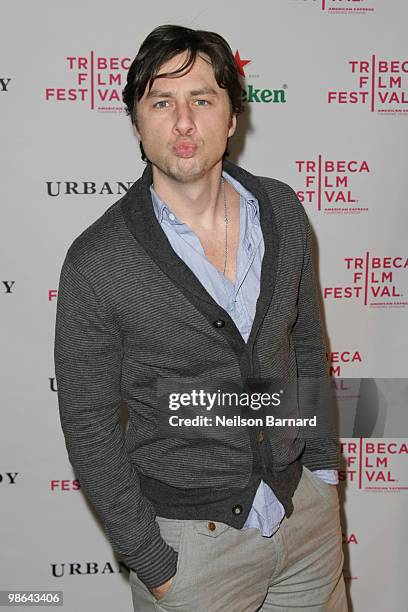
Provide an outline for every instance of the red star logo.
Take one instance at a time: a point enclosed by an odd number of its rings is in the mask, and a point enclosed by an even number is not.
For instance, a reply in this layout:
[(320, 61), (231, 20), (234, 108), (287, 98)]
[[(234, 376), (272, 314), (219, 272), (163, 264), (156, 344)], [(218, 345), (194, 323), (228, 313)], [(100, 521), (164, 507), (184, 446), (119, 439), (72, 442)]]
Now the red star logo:
[(237, 50), (234, 57), (238, 71), (241, 76), (245, 78), (244, 68), (247, 64), (251, 63), (251, 60), (244, 60), (240, 58), (240, 55), (238, 50)]

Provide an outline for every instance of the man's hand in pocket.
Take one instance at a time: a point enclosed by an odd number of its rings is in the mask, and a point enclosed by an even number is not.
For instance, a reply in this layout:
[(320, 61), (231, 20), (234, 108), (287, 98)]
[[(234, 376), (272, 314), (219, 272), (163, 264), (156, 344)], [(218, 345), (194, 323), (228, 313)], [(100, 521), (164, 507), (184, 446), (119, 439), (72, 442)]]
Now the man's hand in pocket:
[(170, 587), (173, 580), (173, 577), (161, 585), (157, 587), (152, 587), (150, 590), (157, 600), (160, 600), (165, 595), (167, 591)]

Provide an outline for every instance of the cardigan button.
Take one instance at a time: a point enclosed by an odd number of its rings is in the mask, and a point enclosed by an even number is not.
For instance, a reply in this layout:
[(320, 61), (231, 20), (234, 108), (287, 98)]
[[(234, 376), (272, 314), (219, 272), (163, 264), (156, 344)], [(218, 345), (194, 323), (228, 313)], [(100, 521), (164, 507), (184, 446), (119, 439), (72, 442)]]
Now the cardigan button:
[(210, 531), (214, 531), (216, 528), (216, 524), (214, 522), (210, 521), (209, 523), (208, 521), (208, 528)]
[(232, 509), (233, 514), (237, 515), (241, 514), (243, 509), (241, 505), (237, 504)]
[(214, 321), (213, 325), (217, 328), (221, 328), (225, 326), (225, 321), (220, 319)]

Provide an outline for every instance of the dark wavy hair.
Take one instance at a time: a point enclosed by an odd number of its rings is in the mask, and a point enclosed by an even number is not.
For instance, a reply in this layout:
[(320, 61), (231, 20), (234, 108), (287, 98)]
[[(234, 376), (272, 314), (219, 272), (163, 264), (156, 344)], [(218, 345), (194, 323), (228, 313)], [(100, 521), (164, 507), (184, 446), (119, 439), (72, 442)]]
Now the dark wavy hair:
[[(153, 30), (145, 39), (130, 67), (127, 76), (127, 82), (123, 90), (123, 101), (133, 124), (137, 125), (137, 103), (142, 97), (147, 86), (149, 92), (155, 78), (176, 78), (178, 74), (188, 71), (193, 65), (199, 53), (207, 55), (211, 62), (216, 80), (219, 86), (226, 89), (229, 97), (230, 105), (230, 117), (243, 112), (242, 89), (236, 63), (231, 48), (223, 37), (216, 33), (202, 30), (195, 30), (177, 25), (161, 25)], [(174, 71), (157, 76), (161, 66), (170, 59), (187, 50), (186, 60), (181, 67)], [(143, 161), (148, 161), (141, 142), (140, 147)], [(228, 149), (225, 150), (224, 157), (228, 155)]]

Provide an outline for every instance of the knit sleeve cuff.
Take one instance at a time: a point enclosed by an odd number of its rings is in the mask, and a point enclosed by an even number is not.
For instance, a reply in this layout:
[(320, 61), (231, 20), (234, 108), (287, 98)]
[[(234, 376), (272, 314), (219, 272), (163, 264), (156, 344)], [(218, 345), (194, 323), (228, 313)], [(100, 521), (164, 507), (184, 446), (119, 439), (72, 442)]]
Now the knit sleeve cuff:
[(157, 539), (155, 539), (149, 544), (144, 546), (142, 551), (136, 555), (123, 557), (125, 562), (137, 575), (140, 580), (149, 588), (160, 586), (176, 574), (177, 568), (178, 553), (172, 547), (167, 544), (163, 538), (159, 535)]

